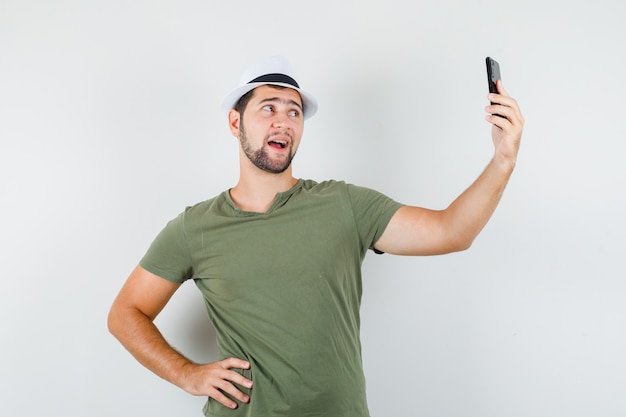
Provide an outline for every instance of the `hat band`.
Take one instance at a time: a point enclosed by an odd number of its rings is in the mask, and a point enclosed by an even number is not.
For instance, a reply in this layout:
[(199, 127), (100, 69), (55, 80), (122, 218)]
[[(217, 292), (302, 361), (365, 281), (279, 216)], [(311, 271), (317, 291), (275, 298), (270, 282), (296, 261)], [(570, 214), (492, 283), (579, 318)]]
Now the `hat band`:
[(266, 74), (258, 77), (248, 82), (248, 84), (256, 83), (261, 82), (266, 82), (270, 83), (275, 82), (285, 83), (293, 86), (299, 88), (298, 83), (291, 77), (287, 75), (283, 74), (275, 73), (270, 74)]

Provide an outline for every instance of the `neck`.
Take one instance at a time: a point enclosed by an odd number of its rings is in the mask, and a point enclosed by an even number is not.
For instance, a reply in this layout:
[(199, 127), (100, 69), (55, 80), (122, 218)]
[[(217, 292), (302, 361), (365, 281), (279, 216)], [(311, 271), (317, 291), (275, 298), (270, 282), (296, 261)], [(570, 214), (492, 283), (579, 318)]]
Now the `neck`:
[(230, 195), (234, 203), (241, 209), (247, 211), (263, 213), (271, 206), (277, 194), (289, 190), (299, 181), (293, 177), (291, 166), (285, 172), (278, 174), (269, 173), (256, 168), (252, 169), (242, 166), (240, 170), (240, 176), (238, 184), (230, 190)]

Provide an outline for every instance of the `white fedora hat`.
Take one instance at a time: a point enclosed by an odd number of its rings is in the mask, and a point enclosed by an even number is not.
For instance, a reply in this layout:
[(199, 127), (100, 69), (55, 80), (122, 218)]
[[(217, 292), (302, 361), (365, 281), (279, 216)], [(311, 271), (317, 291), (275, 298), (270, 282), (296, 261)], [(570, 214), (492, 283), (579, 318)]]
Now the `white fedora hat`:
[(234, 107), (241, 97), (258, 86), (270, 84), (290, 88), (296, 90), (301, 96), (303, 103), (303, 115), (305, 119), (312, 117), (317, 111), (318, 106), (317, 101), (311, 94), (305, 91), (301, 90), (295, 79), (291, 66), (286, 58), (281, 56), (272, 56), (256, 63), (246, 70), (240, 79), (239, 86), (230, 92), (223, 100), (221, 105), (221, 109), (224, 113), (228, 113)]

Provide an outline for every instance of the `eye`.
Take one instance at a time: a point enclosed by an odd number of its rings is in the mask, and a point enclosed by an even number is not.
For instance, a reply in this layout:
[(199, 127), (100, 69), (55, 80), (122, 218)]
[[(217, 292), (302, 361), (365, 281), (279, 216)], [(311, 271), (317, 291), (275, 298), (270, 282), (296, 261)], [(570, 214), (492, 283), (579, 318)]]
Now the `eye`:
[(294, 109), (289, 112), (290, 116), (294, 117), (298, 117), (300, 114), (300, 112), (298, 110)]
[(271, 105), (266, 105), (261, 108), (265, 111), (272, 112), (274, 111), (274, 107)]

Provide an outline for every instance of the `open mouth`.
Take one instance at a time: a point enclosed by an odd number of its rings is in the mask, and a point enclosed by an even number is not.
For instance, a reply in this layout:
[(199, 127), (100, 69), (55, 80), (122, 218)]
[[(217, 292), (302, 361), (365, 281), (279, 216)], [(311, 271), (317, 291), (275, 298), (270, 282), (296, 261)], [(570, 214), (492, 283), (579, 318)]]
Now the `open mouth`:
[(275, 149), (285, 149), (287, 145), (287, 141), (278, 139), (273, 139), (268, 142), (269, 146)]

